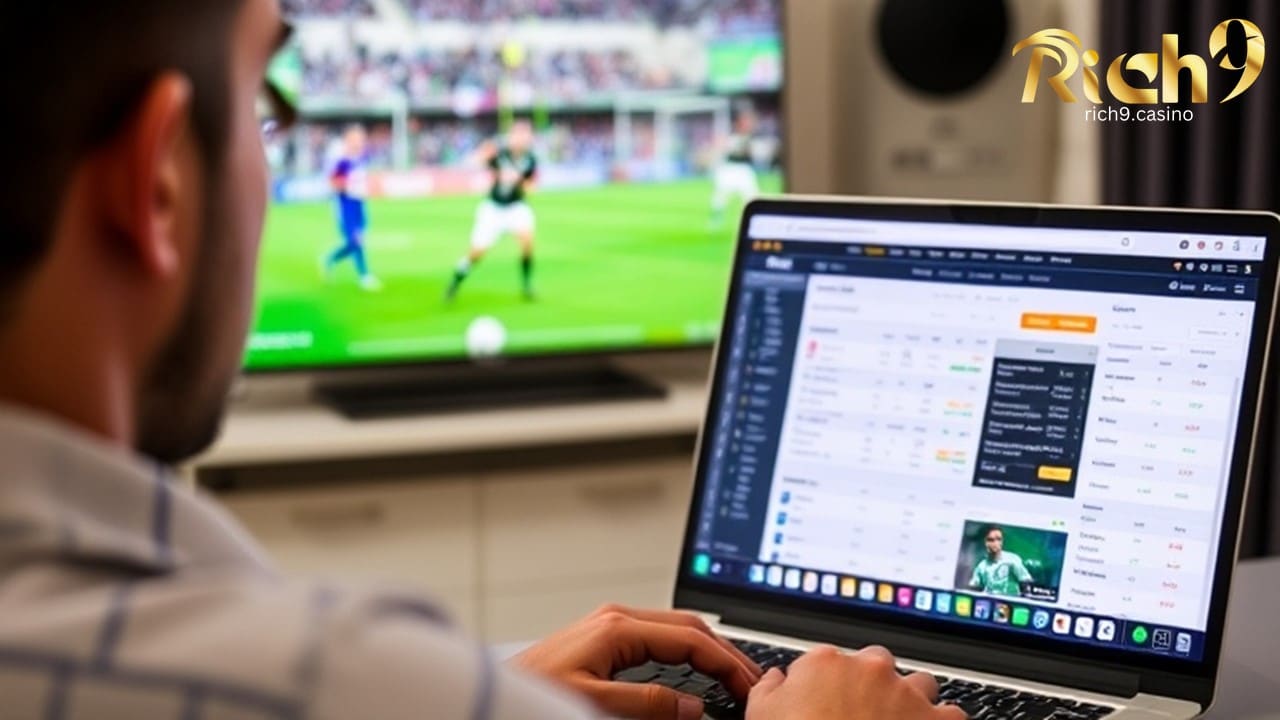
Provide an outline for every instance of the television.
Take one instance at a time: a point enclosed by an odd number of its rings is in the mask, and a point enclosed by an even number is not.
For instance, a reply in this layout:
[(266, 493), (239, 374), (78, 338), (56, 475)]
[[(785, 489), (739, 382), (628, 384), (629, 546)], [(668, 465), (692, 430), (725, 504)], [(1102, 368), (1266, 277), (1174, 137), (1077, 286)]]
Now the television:
[(286, 17), (296, 27), (290, 59), (278, 60), (276, 70), (294, 74), (299, 90), (300, 123), (266, 138), (272, 178), (255, 323), (245, 360), (248, 371), (306, 370), (472, 362), (478, 358), (559, 357), (709, 345), (718, 333), (741, 208), (752, 195), (781, 191), (782, 0), (283, 0)]

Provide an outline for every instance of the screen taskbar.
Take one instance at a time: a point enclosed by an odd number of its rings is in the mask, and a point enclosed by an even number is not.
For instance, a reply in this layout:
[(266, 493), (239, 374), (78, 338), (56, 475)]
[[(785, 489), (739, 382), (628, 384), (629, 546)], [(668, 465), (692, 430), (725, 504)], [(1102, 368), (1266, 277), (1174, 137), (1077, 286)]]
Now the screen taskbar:
[(1129, 651), (1150, 653), (1192, 661), (1202, 660), (1205, 640), (1204, 632), (1140, 621), (1099, 615), (1029, 603), (1025, 597), (1006, 597), (965, 590), (920, 587), (899, 582), (774, 564), (752, 563), (700, 553), (694, 556), (691, 571), (695, 577), (742, 586), (746, 585), (777, 593), (850, 605), (873, 607), (893, 612), (1037, 635), (1050, 639)]

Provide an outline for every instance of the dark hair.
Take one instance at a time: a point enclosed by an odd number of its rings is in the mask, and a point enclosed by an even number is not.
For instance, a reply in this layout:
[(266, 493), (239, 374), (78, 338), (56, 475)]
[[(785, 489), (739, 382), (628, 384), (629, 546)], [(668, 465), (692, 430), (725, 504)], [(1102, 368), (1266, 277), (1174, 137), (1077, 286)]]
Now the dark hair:
[(75, 167), (87, 155), (112, 138), (136, 110), (145, 91), (160, 73), (173, 70), (185, 74), (193, 84), (193, 129), (207, 177), (216, 177), (227, 140), (229, 120), (229, 77), (231, 28), (243, 0), (6, 0), (0, 4), (0, 95), (7, 106), (0, 114), (0, 137), (4, 143), (5, 179), (0, 182), (0, 309), (48, 252), (59, 208)]
[(993, 532), (1000, 532), (1003, 539), (1004, 531), (1002, 527), (997, 525), (990, 525), (985, 527), (982, 536), (985, 540)]

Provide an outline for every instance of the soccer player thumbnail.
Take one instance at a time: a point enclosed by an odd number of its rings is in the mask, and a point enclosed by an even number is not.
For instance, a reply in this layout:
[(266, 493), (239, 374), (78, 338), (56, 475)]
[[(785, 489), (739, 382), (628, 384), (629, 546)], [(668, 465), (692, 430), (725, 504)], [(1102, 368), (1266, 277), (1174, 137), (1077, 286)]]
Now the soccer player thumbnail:
[(512, 235), (519, 244), (521, 252), (521, 275), (523, 292), (526, 299), (534, 299), (532, 279), (536, 219), (527, 199), (536, 181), (538, 166), (533, 150), (534, 134), (531, 122), (517, 119), (511, 126), (504, 141), (487, 143), (480, 149), (480, 157), (492, 174), (492, 184), (488, 195), (477, 210), (472, 231), (470, 252), (459, 260), (445, 299), (452, 301), (473, 269), (503, 236)]
[(714, 186), (711, 213), (711, 224), (713, 228), (722, 227), (725, 221), (725, 213), (731, 200), (736, 199), (744, 203), (754, 199), (760, 192), (758, 177), (753, 161), (752, 146), (757, 130), (758, 121), (754, 111), (748, 108), (740, 111), (736, 119), (734, 133), (725, 139), (723, 147), (724, 158), (713, 174)]
[(1018, 597), (1022, 595), (1022, 584), (1032, 582), (1032, 576), (1025, 566), (1021, 557), (1003, 549), (1004, 537), (1004, 530), (997, 526), (987, 527), (984, 537), (987, 554), (976, 566), (969, 584), (971, 588), (992, 595)]
[(370, 271), (365, 248), (365, 234), (368, 224), (368, 219), (366, 206), (368, 193), (367, 170), (367, 134), (360, 125), (352, 125), (344, 133), (342, 154), (329, 176), (334, 191), (341, 244), (323, 258), (323, 271), (327, 278), (337, 264), (348, 259), (352, 261), (358, 274), (361, 288), (371, 292), (381, 289), (381, 284)]

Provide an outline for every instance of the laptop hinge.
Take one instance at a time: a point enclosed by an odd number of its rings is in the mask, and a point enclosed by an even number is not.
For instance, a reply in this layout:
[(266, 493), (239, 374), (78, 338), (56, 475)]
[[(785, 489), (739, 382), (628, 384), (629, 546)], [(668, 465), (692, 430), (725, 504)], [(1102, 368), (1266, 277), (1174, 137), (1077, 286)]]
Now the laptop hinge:
[(725, 611), (721, 616), (721, 624), (854, 648), (873, 644), (885, 646), (901, 657), (1120, 697), (1131, 698), (1140, 693), (1140, 675), (1136, 672), (1096, 663), (1081, 663), (977, 641), (939, 640), (936, 636), (883, 626), (860, 625), (833, 621), (816, 616), (739, 608)]

